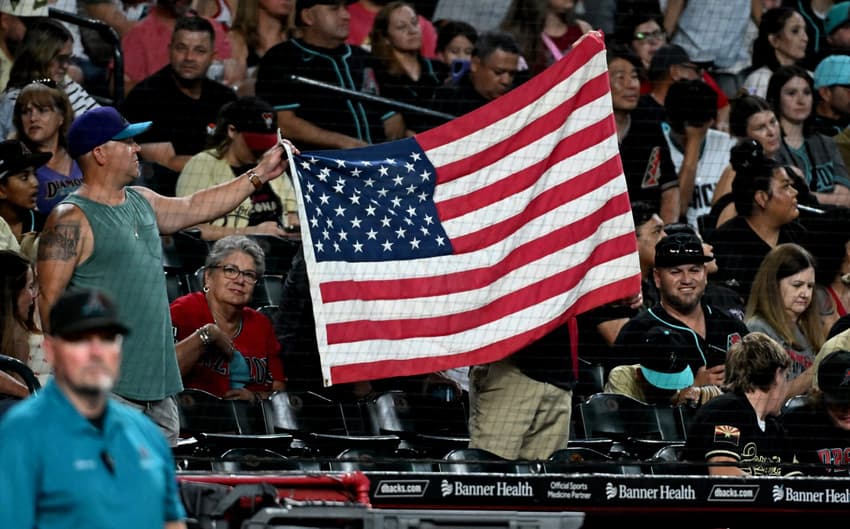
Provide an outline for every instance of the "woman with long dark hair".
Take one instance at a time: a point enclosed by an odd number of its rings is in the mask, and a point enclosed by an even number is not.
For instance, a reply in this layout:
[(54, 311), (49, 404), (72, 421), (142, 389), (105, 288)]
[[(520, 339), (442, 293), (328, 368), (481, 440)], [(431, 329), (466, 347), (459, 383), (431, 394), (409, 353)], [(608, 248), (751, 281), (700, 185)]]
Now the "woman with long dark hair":
[[(35, 310), (36, 288), (32, 266), (28, 259), (13, 250), (0, 250), (0, 354), (18, 359), (24, 363), (28, 363), (30, 358), (30, 335), (41, 335), (34, 320)], [(29, 393), (25, 385), (5, 372), (0, 371), (0, 393), (25, 398)]]
[(743, 86), (749, 93), (765, 97), (770, 78), (774, 71), (781, 66), (796, 64), (800, 63), (805, 57), (808, 38), (804, 19), (798, 12), (791, 8), (785, 7), (778, 7), (766, 11), (762, 16), (759, 26), (759, 33), (753, 45), (753, 53), (752, 66), (754, 70), (745, 78)]

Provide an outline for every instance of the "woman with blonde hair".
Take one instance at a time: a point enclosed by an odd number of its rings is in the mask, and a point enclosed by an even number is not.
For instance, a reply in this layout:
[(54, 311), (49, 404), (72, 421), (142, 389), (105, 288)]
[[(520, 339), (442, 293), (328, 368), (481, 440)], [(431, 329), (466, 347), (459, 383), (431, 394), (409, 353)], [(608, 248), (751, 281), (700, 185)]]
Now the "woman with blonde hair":
[(747, 304), (745, 322), (750, 331), (763, 332), (778, 342), (785, 348), (792, 360), (788, 375), (789, 380), (788, 397), (808, 392), (812, 385), (812, 366), (815, 356), (824, 342), (824, 333), (818, 310), (812, 303), (815, 284), (815, 260), (809, 252), (797, 244), (787, 243), (778, 245), (767, 254), (756, 274)]
[(245, 0), (238, 3), (233, 23), (228, 33), (233, 58), (239, 65), (240, 70), (235, 76), (233, 82), (238, 84), (238, 93), (242, 95), (253, 95), (257, 68), (262, 57), (269, 49), (287, 40), (295, 27), (295, 0)]

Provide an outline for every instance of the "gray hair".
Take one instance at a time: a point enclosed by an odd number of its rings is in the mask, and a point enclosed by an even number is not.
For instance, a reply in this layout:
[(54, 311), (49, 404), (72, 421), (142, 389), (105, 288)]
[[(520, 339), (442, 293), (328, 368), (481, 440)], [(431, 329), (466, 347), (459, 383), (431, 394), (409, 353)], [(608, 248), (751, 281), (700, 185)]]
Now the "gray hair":
[(241, 235), (230, 235), (216, 241), (207, 256), (205, 263), (206, 268), (217, 266), (230, 254), (237, 251), (242, 252), (250, 256), (254, 262), (258, 276), (263, 276), (265, 269), (265, 255), (263, 249), (253, 240), (248, 237)]

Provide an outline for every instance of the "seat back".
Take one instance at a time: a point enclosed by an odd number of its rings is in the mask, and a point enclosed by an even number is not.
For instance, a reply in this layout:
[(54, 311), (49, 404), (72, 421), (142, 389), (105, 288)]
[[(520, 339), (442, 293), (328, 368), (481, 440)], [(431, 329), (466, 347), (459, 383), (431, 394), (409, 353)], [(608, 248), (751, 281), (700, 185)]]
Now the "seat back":
[(414, 434), (435, 436), (468, 437), (469, 433), (465, 409), (460, 401), (445, 401), (432, 396), (394, 390), (380, 394), (366, 404), (374, 433)]
[(281, 391), (273, 394), (270, 398), (272, 410), (272, 418), (274, 430), (283, 432), (300, 434), (311, 433), (321, 433), (343, 435), (348, 434), (341, 407), (338, 403), (314, 393), (310, 392), (289, 392)]
[(579, 423), (585, 438), (602, 437), (610, 438), (619, 441), (624, 441), (629, 438), (636, 437), (644, 439), (664, 439), (656, 411), (654, 406), (634, 399), (625, 395), (612, 393), (596, 393), (576, 406), (579, 413)]
[(203, 433), (261, 434), (270, 433), (261, 408), (258, 404), (241, 400), (226, 400), (199, 389), (187, 388), (177, 396), (181, 435), (187, 437)]
[(328, 461), (330, 470), (337, 471), (388, 471), (411, 472), (430, 472), (434, 470), (431, 463), (422, 461), (418, 462), (408, 458), (399, 458), (387, 453), (367, 448), (348, 448), (339, 453), (337, 457)]
[(440, 472), (454, 473), (459, 474), (480, 472), (493, 473), (515, 473), (517, 469), (516, 463), (504, 459), (486, 450), (474, 448), (458, 448), (450, 451), (438, 463), (438, 468)]
[(181, 230), (172, 235), (173, 248), (168, 249), (177, 255), (173, 262), (179, 262), (182, 272), (190, 273), (204, 265), (210, 246), (207, 242), (200, 238), (200, 230)]

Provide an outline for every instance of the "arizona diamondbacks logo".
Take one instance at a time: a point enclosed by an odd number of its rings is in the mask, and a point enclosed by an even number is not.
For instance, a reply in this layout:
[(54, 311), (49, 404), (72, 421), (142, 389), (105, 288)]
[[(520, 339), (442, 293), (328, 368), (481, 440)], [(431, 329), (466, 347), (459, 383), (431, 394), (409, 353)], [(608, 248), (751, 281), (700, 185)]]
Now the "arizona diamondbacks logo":
[(652, 149), (641, 185), (641, 188), (645, 189), (658, 187), (659, 183), (659, 178), (661, 158), (661, 154), (660, 147), (657, 146)]

